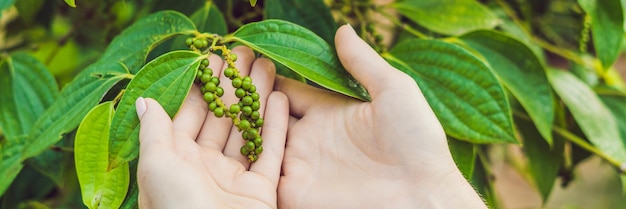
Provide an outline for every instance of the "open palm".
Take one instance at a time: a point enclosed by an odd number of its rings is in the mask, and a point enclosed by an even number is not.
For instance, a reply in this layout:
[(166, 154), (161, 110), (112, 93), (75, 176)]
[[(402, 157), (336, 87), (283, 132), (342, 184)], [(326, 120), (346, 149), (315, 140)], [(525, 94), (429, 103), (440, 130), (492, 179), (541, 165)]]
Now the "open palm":
[[(395, 208), (408, 205), (425, 207), (437, 205), (432, 198), (439, 190), (446, 190), (448, 186), (459, 185), (463, 188), (471, 189), (456, 167), (448, 150), (445, 135), (441, 126), (415, 83), (411, 78), (390, 66), (365, 43), (359, 39), (355, 32), (348, 26), (344, 26), (337, 31), (336, 44), (340, 59), (349, 72), (367, 88), (372, 98), (372, 102), (362, 102), (320, 89), (313, 88), (286, 78), (278, 78), (275, 85), (276, 89), (285, 93), (289, 97), (291, 115), (283, 164), (283, 175), (280, 180), (279, 189), (279, 206), (289, 208)], [(475, 198), (481, 204), (475, 193), (471, 192)]]

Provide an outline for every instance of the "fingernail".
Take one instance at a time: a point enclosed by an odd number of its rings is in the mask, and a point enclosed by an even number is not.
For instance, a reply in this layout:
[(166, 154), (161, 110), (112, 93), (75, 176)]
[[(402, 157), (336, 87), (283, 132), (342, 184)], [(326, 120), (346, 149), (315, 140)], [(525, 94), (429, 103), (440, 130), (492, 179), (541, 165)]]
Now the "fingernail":
[(147, 108), (147, 106), (144, 98), (143, 97), (139, 97), (136, 101), (135, 106), (136, 104), (136, 111), (139, 118), (140, 119), (141, 119)]

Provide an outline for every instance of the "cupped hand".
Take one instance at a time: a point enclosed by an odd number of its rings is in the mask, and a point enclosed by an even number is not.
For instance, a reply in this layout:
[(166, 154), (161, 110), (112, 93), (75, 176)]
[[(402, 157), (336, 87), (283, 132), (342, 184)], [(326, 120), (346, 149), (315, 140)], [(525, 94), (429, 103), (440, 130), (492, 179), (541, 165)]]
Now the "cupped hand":
[[(210, 112), (201, 94), (198, 86), (194, 85), (179, 111), (172, 120), (155, 100), (139, 98), (136, 103), (140, 120), (140, 152), (138, 170), (139, 200), (140, 208), (276, 208), (277, 197), (276, 193), (284, 147), (288, 118), (287, 98), (281, 93), (272, 91), (275, 74), (275, 69), (272, 62), (266, 59), (255, 59), (253, 52), (249, 48), (239, 47), (232, 50), (238, 57), (236, 65), (242, 76), (249, 74), (257, 88), (262, 103), (260, 111), (265, 118), (265, 123), (260, 131), (264, 141), (264, 152), (259, 155), (258, 161), (250, 165), (245, 157), (240, 154), (239, 150), (244, 141), (229, 118), (217, 118)], [(223, 100), (227, 106), (238, 101), (229, 80), (220, 72), (227, 67), (218, 56), (212, 55), (209, 59), (214, 75), (222, 75), (220, 79), (225, 92)]]
[(479, 197), (463, 177), (455, 165), (448, 149), (445, 133), (414, 80), (391, 66), (357, 36), (351, 26), (342, 26), (337, 32), (335, 40), (339, 58), (348, 71), (367, 89), (372, 98), (372, 102), (364, 102), (312, 87), (286, 78), (278, 77), (274, 88), (287, 94), (291, 115), (281, 177), (278, 190), (279, 207), (290, 208), (434, 208), (439, 205), (448, 208), (478, 208), (485, 207)]

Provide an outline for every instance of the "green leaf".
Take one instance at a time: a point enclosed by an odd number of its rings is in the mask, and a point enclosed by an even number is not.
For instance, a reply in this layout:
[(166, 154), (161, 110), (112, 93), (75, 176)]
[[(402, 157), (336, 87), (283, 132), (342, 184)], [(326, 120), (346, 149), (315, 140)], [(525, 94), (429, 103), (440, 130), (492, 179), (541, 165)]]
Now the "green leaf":
[(61, 139), (62, 134), (70, 131), (77, 127), (83, 118), (91, 108), (95, 106), (110, 88), (119, 81), (131, 76), (126, 68), (119, 63), (112, 62), (99, 62), (91, 65), (79, 74), (73, 81), (63, 88), (57, 100), (44, 113), (35, 124), (30, 133), (32, 139), (25, 150), (22, 159), (26, 159), (37, 155)]
[(163, 55), (146, 64), (130, 82), (121, 100), (118, 105), (118, 108), (113, 118), (110, 134), (111, 138), (109, 142), (109, 170), (134, 159), (138, 156), (139, 120), (136, 115), (135, 102), (138, 97), (152, 98), (158, 101), (172, 118), (179, 108), (190, 89), (196, 74), (196, 70), (199, 66), (202, 59), (206, 59), (207, 57), (195, 52), (186, 50), (184, 51), (175, 51)]
[(71, 7), (76, 7), (75, 0), (63, 0)]
[(457, 166), (467, 180), (472, 179), (472, 175), (474, 172), (474, 168), (476, 157), (476, 147), (471, 143), (452, 138), (449, 138), (448, 141), (449, 148), (453, 158)]
[(501, 22), (496, 15), (491, 12), (490, 10), (474, 0), (425, 0), (413, 1), (406, 0), (397, 2), (392, 5), (399, 13), (420, 25), (428, 29), (439, 33), (453, 35), (459, 35), (471, 31), (479, 29), (492, 29)]
[[(622, 143), (626, 144), (626, 96), (606, 95), (600, 95), (600, 97), (603, 102), (608, 108), (612, 113), (616, 120), (620, 134)], [(626, 192), (626, 175), (621, 175), (622, 185), (622, 189)]]
[(240, 28), (230, 37), (225, 37), (226, 40), (234, 40), (239, 42), (288, 67), (299, 74), (312, 81), (328, 89), (356, 98), (363, 100), (370, 100), (368, 93), (360, 84), (349, 75), (341, 65), (334, 51), (328, 43), (311, 31), (301, 26), (282, 20), (266, 20), (245, 25)]
[(7, 189), (11, 184), (15, 178), (19, 173), (23, 167), (21, 160), (22, 151), (25, 145), (26, 141), (25, 137), (21, 137), (17, 140), (11, 141), (7, 141), (3, 146), (2, 160), (0, 163), (0, 196), (2, 196)]
[(250, 0), (250, 4), (253, 8), (256, 4), (257, 0)]
[(137, 209), (139, 208), (138, 203), (138, 187), (137, 183), (133, 183), (127, 196), (127, 197), (120, 208), (121, 209)]
[(602, 102), (596, 94), (582, 81), (569, 72), (558, 70), (548, 70), (548, 77), (553, 87), (570, 111), (583, 132), (592, 144), (596, 146), (601, 151), (619, 161), (626, 162), (626, 147), (621, 139), (616, 119), (608, 108)]
[(511, 115), (508, 102), (503, 89), (489, 67), (470, 53), (458, 46), (440, 41), (412, 39), (396, 45), (389, 53), (383, 55), (393, 66), (409, 75), (416, 81), (431, 107), (441, 122), (447, 134), (455, 138), (475, 143), (517, 142), (514, 136)]
[(180, 13), (172, 11), (161, 11), (145, 17), (136, 22), (127, 28), (110, 43), (109, 46), (98, 62), (122, 62), (134, 75), (144, 63), (149, 51), (164, 40), (180, 34), (190, 34), (197, 32), (194, 23), (187, 17)]
[(622, 6), (620, 0), (578, 0), (578, 2), (586, 13), (591, 16), (592, 22), (592, 28), (591, 28), (594, 46), (596, 53), (602, 64), (604, 69), (611, 67), (617, 58), (620, 52), (623, 39), (624, 29), (624, 20)]
[(544, 69), (540, 61), (526, 45), (515, 39), (494, 31), (481, 30), (469, 33), (459, 37), (463, 42), (482, 54), (503, 84), (513, 94), (528, 113), (538, 128), (541, 134), (550, 145), (553, 141), (551, 131), (554, 119), (554, 97)]
[(309, 29), (314, 32), (330, 44), (334, 46), (334, 35), (338, 27), (334, 19), (331, 14), (330, 9), (325, 5), (323, 0), (266, 0), (264, 10), (266, 20), (267, 19), (282, 19), (299, 25)]
[(534, 124), (528, 120), (523, 120), (516, 117), (515, 123), (519, 129), (518, 134), (522, 137), (524, 146), (523, 149), (529, 162), (530, 170), (530, 174), (543, 199), (544, 203), (547, 201), (555, 181), (556, 180), (563, 157), (564, 147), (564, 139), (555, 140), (552, 145), (547, 143)]
[[(211, 1), (207, 1), (203, 7), (193, 13), (190, 18), (197, 28), (198, 31), (203, 32), (207, 32), (214, 33), (222, 35), (225, 35), (228, 31), (227, 25), (223, 15), (219, 9)], [(184, 40), (180, 43), (184, 43)]]
[(50, 106), (58, 95), (58, 88), (55, 80), (45, 66), (36, 59), (26, 54), (19, 53), (10, 56), (4, 62), (0, 63), (0, 100), (2, 103), (0, 106), (0, 125), (8, 141), (13, 141), (22, 136), (28, 134), (31, 128), (48, 107)]
[(82, 121), (77, 131), (75, 140), (74, 151), (76, 170), (82, 193), (83, 203), (89, 208), (119, 208), (125, 198), (129, 183), (130, 176), (128, 164), (123, 164), (118, 167), (107, 172), (108, 164), (108, 147), (110, 126), (114, 111), (114, 103), (110, 101), (101, 104), (93, 108)]

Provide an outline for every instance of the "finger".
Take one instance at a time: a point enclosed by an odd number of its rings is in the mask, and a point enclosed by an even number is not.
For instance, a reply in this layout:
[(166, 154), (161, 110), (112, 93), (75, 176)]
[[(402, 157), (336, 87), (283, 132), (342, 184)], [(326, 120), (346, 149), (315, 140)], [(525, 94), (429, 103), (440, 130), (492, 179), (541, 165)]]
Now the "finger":
[(180, 109), (173, 119), (173, 129), (177, 134), (181, 134), (188, 137), (188, 139), (195, 140), (198, 135), (203, 124), (206, 118), (206, 115), (208, 111), (207, 104), (204, 100), (200, 92), (199, 86), (193, 84)]
[[(216, 118), (212, 112), (208, 112), (207, 118), (199, 135), (197, 141), (199, 145), (219, 150), (223, 150), (232, 128), (232, 122), (230, 118)], [(220, 85), (224, 90), (224, 95), (222, 96), (222, 100), (227, 108), (232, 104), (239, 101), (234, 94), (235, 89), (232, 86), (230, 79), (226, 78), (221, 72), (228, 67), (218, 56), (211, 56), (211, 61), (210, 65), (220, 59), (219, 63), (223, 65), (212, 67), (214, 72), (214, 76), (219, 75), (220, 81)], [(241, 76), (248, 75), (250, 68), (255, 56), (252, 50), (246, 47), (240, 46), (235, 48), (231, 51), (239, 57), (235, 63), (236, 68), (239, 70)]]
[(335, 41), (339, 58), (341, 62), (348, 72), (356, 78), (359, 82), (363, 84), (373, 98), (374, 98), (383, 90), (396, 83), (404, 83), (402, 82), (398, 82), (398, 79), (407, 79), (408, 76), (389, 65), (381, 56), (357, 35), (353, 28), (349, 25), (344, 25), (338, 29), (335, 37)]
[(275, 186), (277, 187), (281, 171), (281, 167), (284, 154), (286, 140), (287, 128), (289, 119), (288, 104), (288, 100), (286, 96), (280, 92), (274, 92), (269, 96), (268, 105), (266, 109), (266, 121), (263, 127), (262, 137), (264, 141), (263, 146), (264, 151), (259, 156), (258, 161), (251, 165), (250, 171), (255, 172), (264, 176)]
[(173, 149), (174, 145), (173, 138), (173, 125), (170, 118), (158, 102), (149, 98), (145, 99), (141, 97), (136, 100), (136, 107), (138, 116), (140, 120), (140, 131), (139, 135), (140, 143), (140, 156), (153, 150), (166, 149)]
[[(261, 58), (255, 60), (253, 64), (250, 72), (250, 76), (253, 82), (256, 87), (256, 91), (259, 95), (260, 108), (257, 110), (261, 115), (262, 118), (265, 110), (267, 99), (273, 88), (275, 75), (275, 67), (272, 61), (265, 59)], [(228, 141), (224, 150), (224, 156), (230, 157), (239, 161), (247, 168), (249, 165), (248, 159), (239, 152), (245, 141), (242, 136), (238, 131), (237, 127), (233, 126), (231, 133), (237, 133), (230, 135)]]
[(300, 118), (304, 115), (306, 111), (312, 107), (316, 107), (327, 108), (337, 103), (345, 102), (352, 99), (344, 97), (332, 92), (316, 88), (294, 80), (280, 76), (276, 76), (274, 87), (275, 90), (283, 92), (288, 97), (290, 112), (293, 116)]

